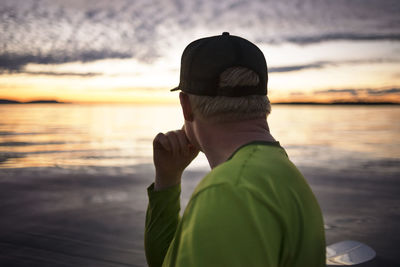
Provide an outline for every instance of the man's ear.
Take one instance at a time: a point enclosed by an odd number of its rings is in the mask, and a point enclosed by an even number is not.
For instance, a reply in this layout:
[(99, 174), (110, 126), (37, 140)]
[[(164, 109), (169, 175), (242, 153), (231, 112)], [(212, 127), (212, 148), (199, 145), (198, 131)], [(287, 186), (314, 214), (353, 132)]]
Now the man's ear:
[(179, 95), (180, 99), (180, 102), (185, 120), (188, 121), (192, 122), (194, 117), (190, 101), (188, 95), (182, 92), (181, 91)]

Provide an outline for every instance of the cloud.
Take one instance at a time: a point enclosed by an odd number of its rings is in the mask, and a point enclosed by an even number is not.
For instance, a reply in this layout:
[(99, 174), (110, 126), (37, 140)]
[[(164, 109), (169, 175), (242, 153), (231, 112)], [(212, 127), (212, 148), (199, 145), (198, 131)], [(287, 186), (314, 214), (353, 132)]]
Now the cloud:
[(282, 67), (274, 67), (268, 68), (268, 72), (271, 73), (291, 72), (307, 69), (318, 69), (323, 67), (327, 64), (326, 63), (318, 62), (320, 63), (315, 63), (303, 65), (284, 66)]
[(290, 96), (303, 96), (306, 94), (304, 92), (294, 91), (296, 92), (292, 92), (291, 91)]
[(378, 95), (395, 94), (400, 94), (400, 88), (393, 88), (389, 89), (366, 89), (367, 93), (370, 95)]
[(23, 71), (24, 66), (29, 63), (44, 64), (58, 64), (81, 61), (86, 62), (107, 59), (121, 59), (134, 57), (141, 61), (151, 61), (159, 56), (152, 33), (154, 29), (145, 22), (136, 25), (139, 18), (126, 20), (127, 13), (121, 14), (114, 10), (112, 4), (103, 8), (85, 10), (68, 8), (63, 5), (58, 6), (53, 3), (48, 3), (44, 0), (23, 2), (18, 0), (5, 7), (4, 2), (0, 3), (0, 51), (0, 69), (16, 72)]
[[(2, 0), (0, 4), (0, 68), (12, 71), (21, 71), (27, 63), (50, 64), (57, 64), (76, 61), (91, 61), (112, 58), (134, 58), (140, 61), (150, 62), (163, 56), (173, 48), (184, 46), (189, 40), (226, 31), (245, 37), (257, 43), (270, 43), (289, 42), (302, 45), (327, 41), (346, 40), (354, 41), (387, 40), (400, 41), (400, 22), (397, 17), (400, 12), (400, 2), (396, 0), (364, 0), (361, 6), (359, 1), (337, 0), (333, 1), (311, 0), (256, 0), (252, 1), (236, 0), (222, 0), (218, 1), (204, 0), (183, 1), (177, 0), (150, 1), (146, 0), (85, 0)], [(289, 68), (274, 68), (274, 72), (293, 71), (306, 68), (317, 68), (322, 67), (317, 65), (311, 66), (293, 66)]]
[[(43, 55), (27, 55), (29, 54), (21, 55), (16, 55), (5, 53), (7, 54), (0, 55), (0, 73), (17, 73), (21, 72), (26, 73), (30, 73), (24, 70), (25, 66), (30, 63), (41, 64), (59, 64), (78, 61), (82, 62), (86, 62), (110, 58), (130, 58), (132, 55), (109, 51), (91, 51), (87, 52), (81, 51), (83, 52), (72, 54), (65, 54), (59, 53)], [(57, 75), (56, 71), (52, 74)], [(91, 76), (95, 73), (90, 73)], [(58, 74), (63, 75), (62, 73), (58, 73)], [(49, 72), (48, 75), (52, 75)]]
[[(93, 77), (103, 75), (100, 73), (96, 73), (90, 72), (86, 73), (66, 72), (61, 72), (41, 71), (18, 71), (17, 73), (27, 74), (32, 75), (51, 76), (59, 76), (78, 77)], [(1, 72), (0, 70), (0, 74), (8, 73), (8, 74), (12, 73), (16, 73), (11, 71)]]
[(326, 34), (311, 36), (302, 36), (288, 37), (286, 40), (289, 42), (303, 45), (323, 42), (328, 41), (348, 40), (349, 41), (381, 41), (385, 40), (394, 41), (400, 41), (400, 34), (395, 33), (389, 34), (369, 34), (347, 33), (333, 33), (331, 34)]
[[(327, 90), (323, 90), (315, 91), (314, 94), (336, 94), (340, 93), (340, 94), (344, 93), (348, 93), (354, 96), (357, 96), (359, 92), (360, 88), (359, 90), (353, 89), (329, 89)], [(362, 88), (361, 90), (363, 90)]]
[(400, 88), (390, 88), (388, 89), (332, 89), (315, 91), (314, 94), (318, 95), (319, 94), (341, 94), (346, 93), (350, 94), (354, 96), (364, 95), (366, 94), (370, 96), (378, 96), (385, 95), (400, 94)]
[(272, 67), (268, 68), (268, 72), (271, 73), (278, 73), (298, 71), (302, 70), (311, 69), (319, 69), (332, 66), (345, 65), (355, 65), (365, 64), (388, 63), (399, 63), (400, 61), (399, 60), (394, 58), (392, 59), (374, 58), (370, 58), (372, 59), (353, 60), (333, 61), (319, 61), (307, 64), (297, 65), (292, 65), (277, 67)]

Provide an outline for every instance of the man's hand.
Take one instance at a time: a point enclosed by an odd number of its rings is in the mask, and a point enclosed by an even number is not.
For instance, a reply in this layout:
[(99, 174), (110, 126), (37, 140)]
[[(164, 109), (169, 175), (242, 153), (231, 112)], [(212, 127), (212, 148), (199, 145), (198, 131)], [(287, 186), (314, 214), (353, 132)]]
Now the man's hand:
[(180, 183), (182, 174), (184, 170), (198, 154), (200, 152), (191, 144), (190, 144), (185, 134), (184, 130), (169, 131), (166, 134), (160, 133), (153, 139), (153, 158), (156, 174), (154, 189), (157, 191), (173, 186)]

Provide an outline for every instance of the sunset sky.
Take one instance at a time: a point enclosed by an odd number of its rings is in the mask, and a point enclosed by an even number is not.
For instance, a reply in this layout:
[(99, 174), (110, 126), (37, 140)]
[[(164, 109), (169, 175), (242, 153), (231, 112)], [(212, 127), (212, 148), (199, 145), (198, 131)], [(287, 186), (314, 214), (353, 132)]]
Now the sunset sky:
[(0, 8), (0, 98), (27, 101), (39, 99), (52, 99), (71, 102), (142, 102), (176, 102), (177, 93), (170, 93), (168, 89), (176, 86), (179, 82), (180, 55), (189, 42), (202, 37), (220, 34), (224, 31), (246, 38), (258, 45), (266, 57), (269, 70), (269, 94), (272, 102), (291, 101), (385, 101), (400, 102), (400, 0), (285, 0), (281, 1), (199, 0), (190, 1), (178, 0), (118, 0), (114, 1), (102, 0), (1, 0)]

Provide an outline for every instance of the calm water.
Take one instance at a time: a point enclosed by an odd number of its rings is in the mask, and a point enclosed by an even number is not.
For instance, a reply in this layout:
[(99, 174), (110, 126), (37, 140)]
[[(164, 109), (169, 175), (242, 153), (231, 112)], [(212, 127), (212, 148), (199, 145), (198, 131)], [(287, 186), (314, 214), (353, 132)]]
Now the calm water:
[[(178, 106), (109, 105), (38, 105), (0, 105), (0, 168), (49, 167), (59, 167), (60, 169), (97, 167), (95, 166), (131, 168), (137, 164), (152, 163), (152, 138), (160, 131), (180, 128), (182, 124), (182, 117)], [(273, 106), (273, 111), (268, 120), (272, 133), (287, 151), (291, 159), (298, 165), (336, 169), (349, 167), (362, 168), (367, 165), (384, 166), (387, 171), (399, 169), (400, 149), (400, 107), (378, 106)], [(193, 164), (191, 168), (209, 168), (204, 156), (200, 156)]]

